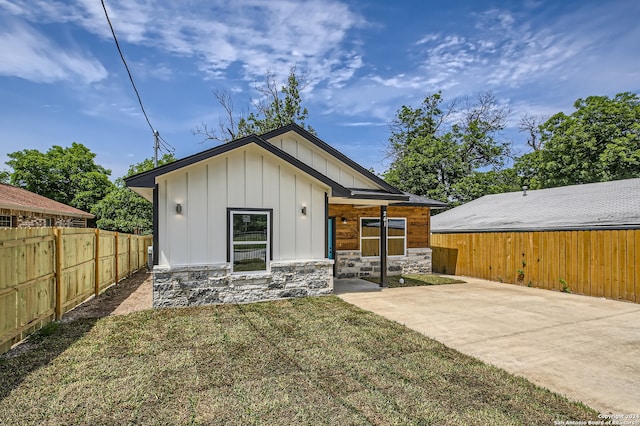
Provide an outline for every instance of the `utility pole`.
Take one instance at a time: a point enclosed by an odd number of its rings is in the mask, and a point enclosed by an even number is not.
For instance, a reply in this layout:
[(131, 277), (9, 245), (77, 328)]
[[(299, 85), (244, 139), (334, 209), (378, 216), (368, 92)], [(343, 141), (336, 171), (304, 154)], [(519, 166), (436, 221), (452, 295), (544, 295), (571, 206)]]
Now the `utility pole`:
[(158, 160), (159, 140), (159, 132), (156, 130), (153, 131), (154, 137), (154, 167), (158, 167)]

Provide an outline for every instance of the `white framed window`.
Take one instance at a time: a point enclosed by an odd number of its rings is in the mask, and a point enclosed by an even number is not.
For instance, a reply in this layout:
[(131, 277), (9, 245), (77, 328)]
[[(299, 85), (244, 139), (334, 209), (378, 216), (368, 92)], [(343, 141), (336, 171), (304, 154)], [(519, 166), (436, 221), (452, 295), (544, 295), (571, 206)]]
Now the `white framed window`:
[(229, 242), (228, 260), (231, 264), (231, 272), (268, 272), (272, 253), (272, 210), (236, 209), (228, 209)]
[[(360, 229), (361, 255), (364, 257), (371, 257), (380, 256), (380, 234), (381, 230), (380, 223), (380, 218), (368, 218), (364, 217), (360, 219)], [(387, 252), (388, 256), (405, 256), (406, 252), (406, 218), (389, 218), (387, 222)]]
[(0, 227), (12, 227), (12, 216), (6, 215), (0, 215)]
[(389, 218), (387, 226), (387, 251), (389, 256), (406, 256), (406, 218)]

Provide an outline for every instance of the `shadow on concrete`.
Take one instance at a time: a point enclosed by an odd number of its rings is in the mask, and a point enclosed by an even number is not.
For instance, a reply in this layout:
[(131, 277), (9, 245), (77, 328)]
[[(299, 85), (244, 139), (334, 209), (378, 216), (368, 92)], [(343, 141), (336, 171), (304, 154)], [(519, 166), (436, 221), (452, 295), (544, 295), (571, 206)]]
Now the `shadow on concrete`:
[(377, 292), (381, 291), (381, 287), (378, 284), (357, 278), (352, 278), (348, 279), (334, 279), (334, 294), (338, 295), (343, 294), (353, 293), (368, 292)]

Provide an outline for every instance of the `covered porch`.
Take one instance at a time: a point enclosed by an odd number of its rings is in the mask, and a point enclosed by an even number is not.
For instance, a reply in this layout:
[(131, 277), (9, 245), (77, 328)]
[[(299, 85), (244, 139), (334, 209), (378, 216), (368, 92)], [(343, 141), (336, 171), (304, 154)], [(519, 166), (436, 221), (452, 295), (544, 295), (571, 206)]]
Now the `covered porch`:
[(396, 194), (374, 191), (353, 191), (350, 197), (328, 197), (327, 257), (334, 260), (334, 275), (336, 279), (347, 279), (371, 276), (379, 276), (385, 285), (387, 275), (396, 275), (412, 273), (431, 273), (430, 222), (430, 208), (443, 208), (444, 203), (405, 193)]

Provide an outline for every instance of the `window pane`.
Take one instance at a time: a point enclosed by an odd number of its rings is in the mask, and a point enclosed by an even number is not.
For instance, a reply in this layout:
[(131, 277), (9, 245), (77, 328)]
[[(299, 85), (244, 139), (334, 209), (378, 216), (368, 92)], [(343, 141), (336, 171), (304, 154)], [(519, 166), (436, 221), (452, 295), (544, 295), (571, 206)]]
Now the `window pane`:
[(380, 219), (361, 219), (362, 227), (362, 237), (380, 237)]
[(365, 239), (361, 240), (362, 246), (362, 257), (371, 256), (379, 256), (379, 238), (373, 239)]
[(267, 244), (240, 244), (238, 245), (234, 245), (233, 250), (233, 259), (234, 263), (233, 268), (234, 271), (257, 271), (266, 270), (267, 252)]
[(388, 222), (388, 236), (404, 236), (405, 234), (405, 221), (401, 219), (389, 219)]
[(404, 238), (392, 238), (388, 239), (388, 255), (391, 256), (400, 256), (405, 254), (404, 251)]
[(261, 213), (233, 213), (233, 238), (234, 242), (247, 241), (267, 241), (267, 221), (268, 215)]

